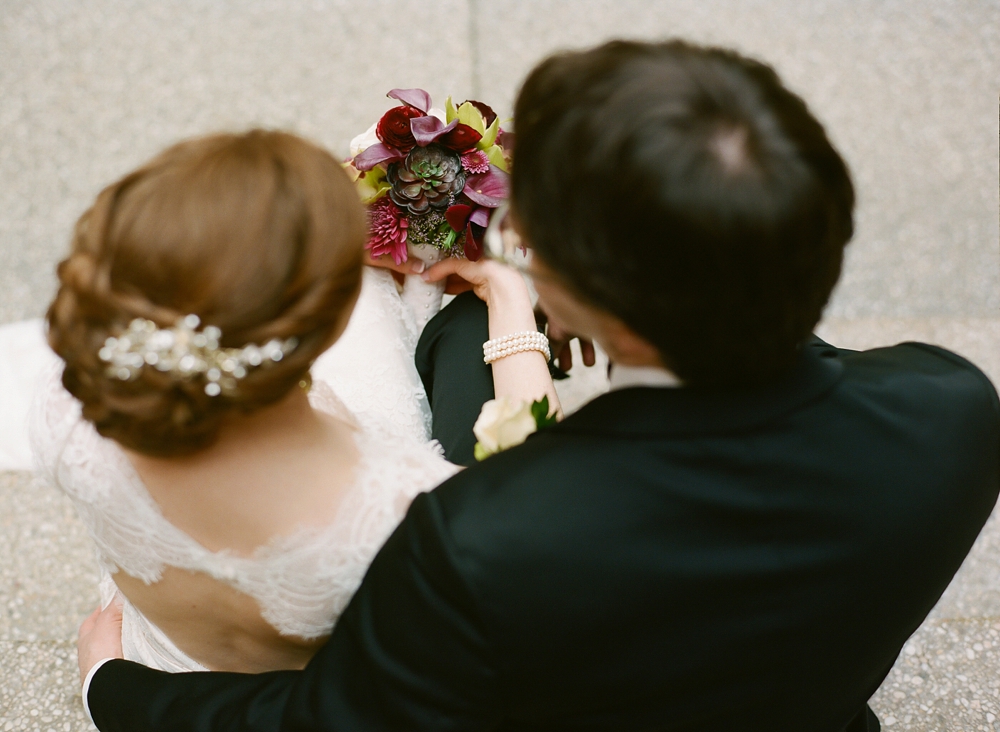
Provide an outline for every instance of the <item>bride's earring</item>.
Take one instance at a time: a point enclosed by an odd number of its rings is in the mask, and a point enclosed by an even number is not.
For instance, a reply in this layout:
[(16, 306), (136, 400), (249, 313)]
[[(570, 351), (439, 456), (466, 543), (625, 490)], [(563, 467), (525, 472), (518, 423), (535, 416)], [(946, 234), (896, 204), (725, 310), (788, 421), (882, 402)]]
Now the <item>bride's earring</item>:
[(312, 379), (311, 372), (307, 371), (301, 379), (299, 380), (298, 385), (304, 392), (308, 394), (312, 386), (313, 381)]

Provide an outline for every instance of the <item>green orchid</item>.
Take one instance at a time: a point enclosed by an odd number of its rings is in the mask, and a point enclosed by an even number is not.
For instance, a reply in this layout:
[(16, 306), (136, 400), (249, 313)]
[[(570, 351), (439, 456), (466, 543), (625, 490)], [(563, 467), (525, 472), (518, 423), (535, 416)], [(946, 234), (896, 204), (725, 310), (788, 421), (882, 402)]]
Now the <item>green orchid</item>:
[(381, 166), (377, 166), (366, 172), (362, 173), (349, 163), (344, 165), (345, 170), (354, 182), (363, 204), (369, 205), (387, 194), (391, 187), (386, 177), (386, 172)]
[[(486, 126), (486, 119), (481, 111), (471, 102), (467, 101), (457, 107), (450, 95), (445, 102), (446, 124), (458, 119), (459, 123), (467, 125), (478, 132), (482, 136), (475, 148), (488, 153), (495, 144), (500, 131), (500, 120), (497, 116), (490, 125)], [(506, 170), (506, 163), (502, 168)]]
[(449, 123), (454, 120), (459, 118), (459, 112), (451, 96), (448, 96), (445, 103), (446, 123)]
[(498, 144), (493, 144), (489, 149), (484, 150), (490, 163), (505, 172), (509, 172), (509, 165), (502, 148)]
[[(486, 136), (487, 128), (483, 114), (471, 103), (467, 101), (456, 107), (453, 99), (449, 96), (446, 101), (445, 109), (446, 115), (446, 123), (449, 123), (455, 119), (458, 119), (460, 124), (464, 124), (472, 128), (482, 136)], [(495, 141), (495, 134), (493, 138)]]
[(477, 148), (481, 150), (486, 151), (494, 146), (497, 137), (500, 129), (499, 122), (499, 118), (496, 118), (488, 128), (486, 128), (481, 139), (477, 144)]

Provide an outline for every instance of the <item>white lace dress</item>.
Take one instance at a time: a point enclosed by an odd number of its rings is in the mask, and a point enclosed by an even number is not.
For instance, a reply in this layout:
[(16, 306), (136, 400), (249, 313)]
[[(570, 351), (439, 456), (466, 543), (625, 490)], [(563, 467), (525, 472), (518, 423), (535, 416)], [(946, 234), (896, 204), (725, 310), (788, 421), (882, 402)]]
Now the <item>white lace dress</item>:
[[(291, 535), (273, 540), (248, 557), (210, 551), (166, 520), (118, 444), (100, 436), (89, 422), (83, 421), (79, 403), (60, 386), (60, 369), (54, 370), (41, 389), (31, 417), (31, 440), (39, 473), (70, 496), (95, 543), (102, 575), (101, 594), (105, 606), (115, 596), (114, 572), (123, 571), (150, 584), (159, 580), (167, 566), (206, 573), (257, 600), (264, 618), (280, 633), (312, 640), (327, 635), (360, 583), (372, 558), (401, 519), (413, 497), (450, 477), (458, 468), (440, 457), (440, 448), (428, 440), (429, 409), (412, 361), (416, 334), (387, 273), (367, 272), (358, 307), (344, 336), (314, 367), (314, 385), (309, 398), (314, 407), (356, 424), (355, 438), (360, 460), (353, 487), (345, 496), (332, 525), (317, 529), (302, 529)], [(206, 669), (186, 654), (124, 598), (123, 645), (125, 658), (171, 672)]]

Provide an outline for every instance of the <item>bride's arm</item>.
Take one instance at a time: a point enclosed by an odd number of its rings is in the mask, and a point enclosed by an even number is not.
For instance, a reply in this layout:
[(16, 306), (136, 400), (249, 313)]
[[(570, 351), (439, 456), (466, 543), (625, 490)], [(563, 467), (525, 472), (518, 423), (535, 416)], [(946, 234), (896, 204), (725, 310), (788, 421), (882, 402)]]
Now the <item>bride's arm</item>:
[[(422, 276), (429, 281), (438, 281), (455, 274), (469, 282), (478, 297), (487, 303), (489, 315), (489, 339), (493, 339), (525, 331), (537, 331), (536, 321), (527, 287), (521, 274), (495, 261), (483, 260), (474, 263), (461, 258), (451, 258), (433, 266)], [(550, 410), (562, 414), (545, 355), (533, 350), (516, 353), (493, 361), (492, 368), (495, 394), (517, 400), (535, 401), (548, 396)]]

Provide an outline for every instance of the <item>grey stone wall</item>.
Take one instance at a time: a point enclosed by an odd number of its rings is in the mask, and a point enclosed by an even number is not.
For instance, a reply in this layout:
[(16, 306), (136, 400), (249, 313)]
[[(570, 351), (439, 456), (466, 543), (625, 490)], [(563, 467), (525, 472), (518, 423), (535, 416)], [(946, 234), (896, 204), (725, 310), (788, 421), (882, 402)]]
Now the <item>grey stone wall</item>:
[(52, 267), (65, 250), (71, 225), (100, 188), (173, 141), (208, 131), (266, 125), (292, 129), (323, 142), (338, 153), (388, 105), (383, 93), (394, 86), (424, 86), (441, 102), (445, 95), (477, 96), (508, 112), (520, 79), (538, 59), (555, 50), (589, 45), (613, 36), (656, 38), (677, 36), (734, 47), (771, 62), (791, 86), (808, 100), (853, 168), (859, 194), (857, 237), (849, 249), (847, 268), (828, 313), (832, 320), (953, 318), (1000, 319), (1000, 248), (998, 244), (998, 94), (1000, 90), (1000, 0), (433, 0), (147, 0), (0, 0), (0, 323), (42, 314), (53, 289)]

